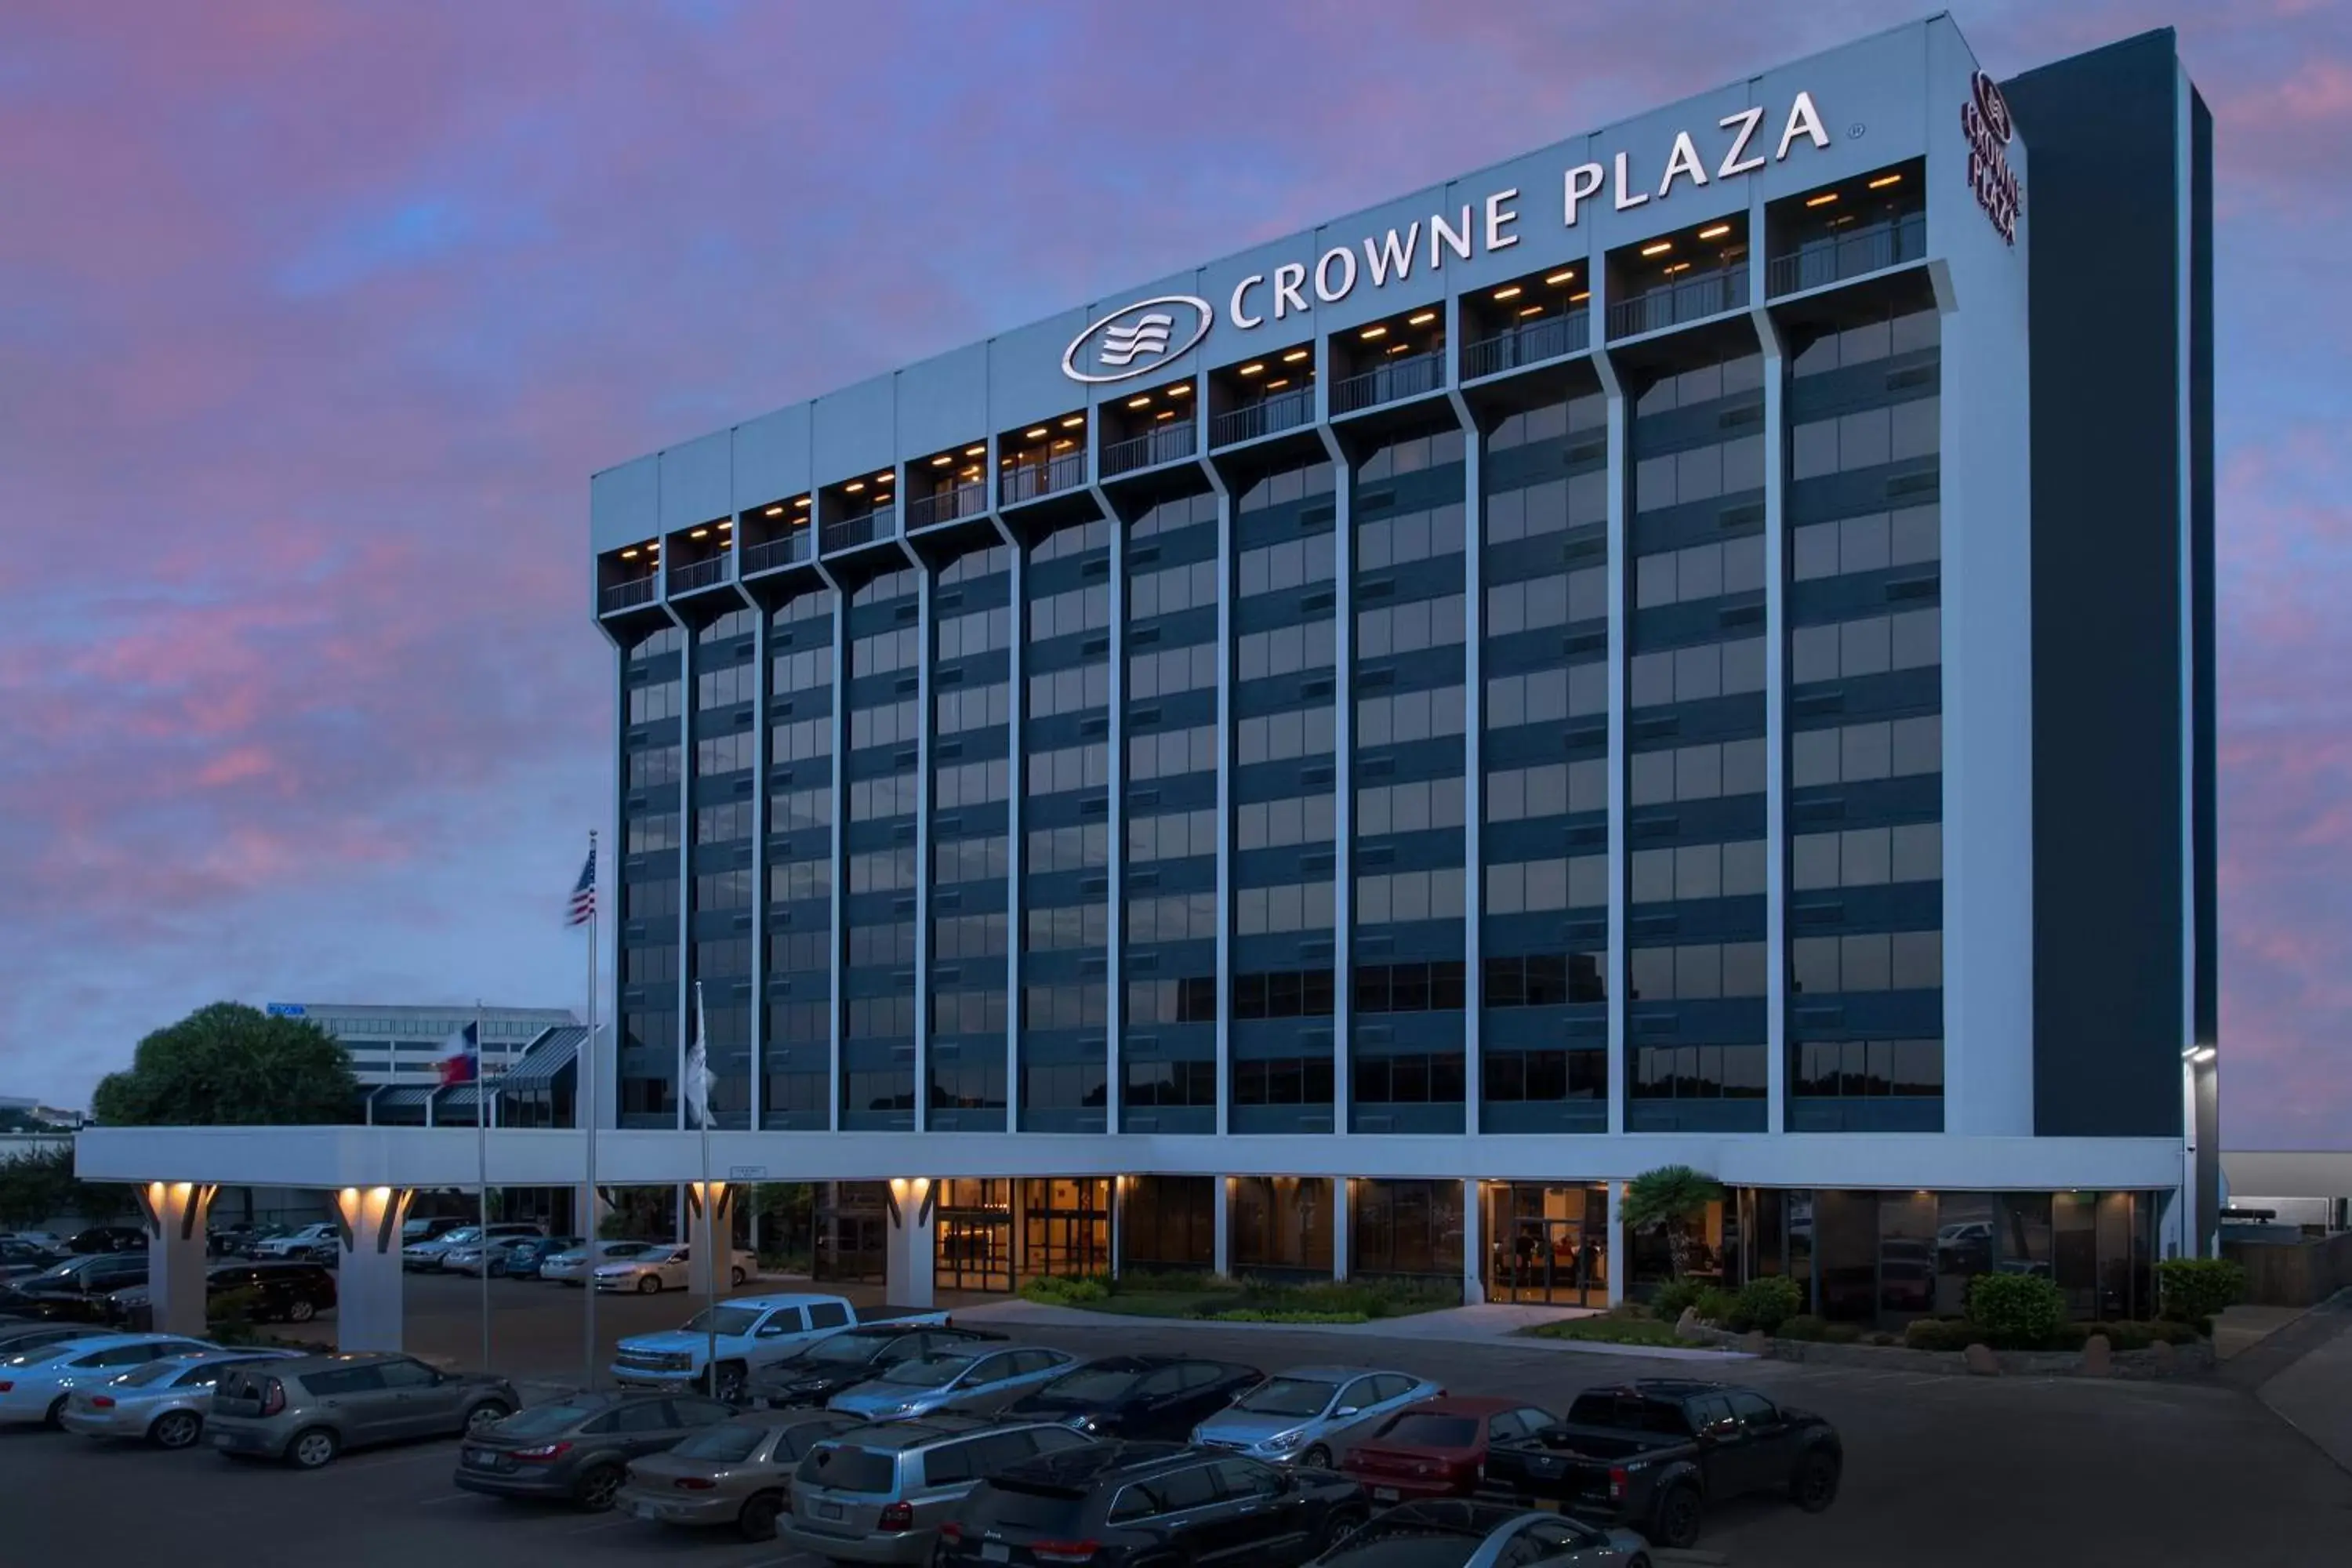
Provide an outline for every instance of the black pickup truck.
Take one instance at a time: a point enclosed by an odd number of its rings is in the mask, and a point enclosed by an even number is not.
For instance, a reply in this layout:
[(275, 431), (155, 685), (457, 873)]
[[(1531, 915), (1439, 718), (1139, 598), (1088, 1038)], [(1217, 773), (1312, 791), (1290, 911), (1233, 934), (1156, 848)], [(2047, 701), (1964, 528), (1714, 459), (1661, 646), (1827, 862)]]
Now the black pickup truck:
[(1807, 1511), (1819, 1512), (1834, 1501), (1842, 1468), (1842, 1445), (1834, 1429), (1818, 1415), (1782, 1407), (1751, 1389), (1688, 1380), (1643, 1380), (1580, 1394), (1562, 1422), (1488, 1451), (1480, 1490), (1603, 1524), (1630, 1526), (1661, 1547), (1687, 1548), (1697, 1540), (1704, 1510), (1733, 1497), (1780, 1494)]

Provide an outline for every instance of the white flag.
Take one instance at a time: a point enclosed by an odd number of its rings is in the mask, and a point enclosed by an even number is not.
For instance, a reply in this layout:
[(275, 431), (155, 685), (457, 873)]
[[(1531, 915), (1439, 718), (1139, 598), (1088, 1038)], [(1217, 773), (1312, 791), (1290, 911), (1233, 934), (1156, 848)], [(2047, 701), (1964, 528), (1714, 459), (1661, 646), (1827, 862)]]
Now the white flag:
[(709, 1104), (710, 1091), (716, 1081), (716, 1077), (709, 1068), (701, 983), (698, 981), (695, 986), (696, 1022), (694, 1037), (688, 1052), (683, 1092), (693, 1127), (707, 1128), (715, 1125)]

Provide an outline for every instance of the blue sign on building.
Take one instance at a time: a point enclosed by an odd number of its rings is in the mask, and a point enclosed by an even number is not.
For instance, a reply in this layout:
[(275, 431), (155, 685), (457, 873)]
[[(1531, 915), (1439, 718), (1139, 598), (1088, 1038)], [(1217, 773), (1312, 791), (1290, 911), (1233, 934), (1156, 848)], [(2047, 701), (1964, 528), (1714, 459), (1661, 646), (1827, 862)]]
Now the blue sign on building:
[(279, 1017), (303, 1017), (308, 1016), (304, 1005), (272, 1002), (266, 1004), (265, 1010), (268, 1016)]

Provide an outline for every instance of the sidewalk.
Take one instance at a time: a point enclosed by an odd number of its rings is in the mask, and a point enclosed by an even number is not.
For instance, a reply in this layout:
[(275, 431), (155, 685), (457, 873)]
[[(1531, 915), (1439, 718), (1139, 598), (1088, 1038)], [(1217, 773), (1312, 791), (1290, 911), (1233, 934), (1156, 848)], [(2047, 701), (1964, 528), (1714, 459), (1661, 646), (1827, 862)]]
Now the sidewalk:
[(1300, 1332), (1412, 1342), (1478, 1344), (1566, 1352), (1721, 1363), (1751, 1359), (1743, 1353), (1696, 1347), (1667, 1347), (1549, 1339), (1518, 1335), (1518, 1330), (1545, 1322), (1598, 1315), (1591, 1310), (1492, 1303), (1446, 1309), (1356, 1324), (1225, 1322), (1172, 1318), (1136, 1318), (1013, 1300), (958, 1309), (958, 1321), (992, 1324), (1017, 1331), (1057, 1328), (1117, 1329), (1122, 1325), (1188, 1326), (1224, 1332)]
[(2352, 1291), (2346, 1291), (2303, 1315), (2294, 1326), (2298, 1338), (2314, 1342), (2302, 1355), (2263, 1383), (2255, 1392), (2261, 1402), (2316, 1445), (2347, 1473), (2352, 1473)]

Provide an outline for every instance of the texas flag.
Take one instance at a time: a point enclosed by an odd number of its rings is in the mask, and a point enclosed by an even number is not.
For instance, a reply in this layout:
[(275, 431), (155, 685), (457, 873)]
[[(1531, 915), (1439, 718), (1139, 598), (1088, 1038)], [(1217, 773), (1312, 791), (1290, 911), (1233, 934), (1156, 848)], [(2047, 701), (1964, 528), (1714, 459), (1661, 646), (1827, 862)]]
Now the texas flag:
[(479, 1078), (479, 1049), (477, 1024), (468, 1024), (447, 1039), (447, 1053), (439, 1064), (440, 1081), (444, 1087), (474, 1082)]

